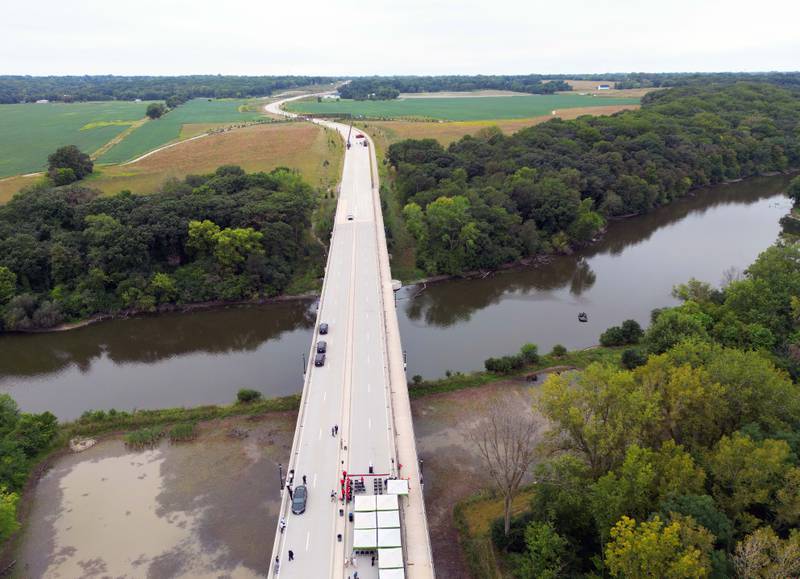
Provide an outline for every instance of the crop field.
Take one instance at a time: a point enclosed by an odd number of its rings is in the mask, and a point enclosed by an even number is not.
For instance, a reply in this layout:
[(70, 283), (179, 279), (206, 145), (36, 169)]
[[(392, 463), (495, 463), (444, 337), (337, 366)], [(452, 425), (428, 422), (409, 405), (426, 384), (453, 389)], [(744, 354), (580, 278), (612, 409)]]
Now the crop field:
[(387, 147), (391, 143), (404, 139), (434, 138), (445, 146), (467, 135), (473, 135), (489, 127), (496, 127), (508, 135), (526, 127), (542, 123), (557, 117), (565, 120), (574, 119), (583, 115), (609, 115), (625, 110), (637, 109), (640, 105), (611, 105), (583, 108), (561, 109), (555, 116), (551, 115), (522, 119), (511, 119), (443, 122), (394, 120), (390, 121), (364, 121), (357, 124), (369, 132), (379, 146)]
[(309, 184), (319, 187), (333, 187), (338, 180), (341, 172), (342, 144), (334, 132), (309, 123), (277, 123), (251, 126), (200, 138), (165, 149), (134, 163), (97, 167), (95, 173), (83, 182), (87, 186), (99, 189), (110, 195), (126, 189), (137, 193), (148, 194), (156, 192), (165, 181), (171, 178), (182, 178), (188, 174), (199, 174), (212, 172), (221, 165), (236, 164), (248, 171), (268, 171), (280, 166), (297, 169)]
[(426, 98), (400, 99), (385, 101), (361, 101), (345, 100), (325, 102), (307, 101), (299, 101), (287, 104), (286, 109), (296, 112), (323, 114), (328, 113), (342, 113), (369, 118), (394, 119), (407, 118), (464, 121), (529, 118), (552, 114), (552, 111), (573, 108), (587, 108), (597, 106), (632, 105), (639, 104), (639, 98), (604, 98), (566, 94), (553, 95), (507, 96), (466, 98), (462, 97), (448, 98)]
[(241, 112), (240, 108), (245, 109), (250, 101), (237, 99), (214, 100), (202, 99), (194, 99), (176, 108), (159, 119), (145, 123), (97, 160), (102, 163), (119, 163), (128, 161), (179, 138), (184, 125), (193, 124), (211, 124), (244, 122), (264, 118), (260, 112), (252, 111)]
[(89, 154), (93, 153), (132, 124), (145, 116), (147, 102), (118, 102), (26, 104), (0, 104), (0, 177), (40, 171), (46, 167), (47, 156), (60, 146), (73, 144)]

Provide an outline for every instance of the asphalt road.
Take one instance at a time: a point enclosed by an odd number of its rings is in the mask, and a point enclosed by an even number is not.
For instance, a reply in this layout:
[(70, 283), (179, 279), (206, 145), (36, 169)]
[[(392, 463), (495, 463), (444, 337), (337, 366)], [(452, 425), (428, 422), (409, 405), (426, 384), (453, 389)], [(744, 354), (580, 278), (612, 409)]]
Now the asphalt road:
[[(309, 366), (293, 450), (294, 488), (306, 477), (309, 496), (306, 513), (292, 515), (284, 503), (286, 527), (273, 554), (269, 573), (274, 574), (274, 558), (279, 557), (279, 577), (316, 578), (344, 576), (344, 557), (350, 555), (351, 529), (339, 515), (340, 501), (330, 501), (330, 491), (340, 488), (341, 471), (367, 474), (371, 463), (375, 473), (392, 473), (394, 452), (390, 427), (390, 401), (382, 309), (374, 201), (372, 186), (370, 148), (363, 146), (354, 129), (350, 138), (352, 145), (345, 153), (340, 193), (317, 322), (330, 325), (327, 336), (315, 335), (315, 340), (323, 339), (328, 343), (324, 367)], [(371, 567), (368, 557), (358, 565), (359, 578), (378, 578), (377, 566)], [(346, 140), (349, 127), (336, 123), (315, 121), (341, 132)], [(283, 101), (268, 106), (269, 112), (278, 112)], [(331, 427), (339, 425), (339, 436), (332, 436)], [(288, 550), (293, 552), (294, 560), (289, 561)], [(339, 533), (343, 535), (341, 543), (336, 539)]]

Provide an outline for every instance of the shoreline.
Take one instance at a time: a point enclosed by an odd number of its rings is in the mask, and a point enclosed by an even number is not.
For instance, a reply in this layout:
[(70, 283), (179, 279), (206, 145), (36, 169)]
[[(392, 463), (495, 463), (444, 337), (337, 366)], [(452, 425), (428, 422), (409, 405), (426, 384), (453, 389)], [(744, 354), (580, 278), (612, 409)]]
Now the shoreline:
[(63, 323), (50, 328), (43, 328), (7, 331), (0, 334), (11, 335), (26, 335), (65, 332), (89, 326), (100, 322), (150, 316), (156, 316), (172, 313), (190, 313), (194, 311), (221, 309), (232, 306), (263, 305), (286, 302), (299, 301), (310, 301), (315, 299), (319, 296), (319, 292), (307, 292), (300, 294), (289, 294), (266, 298), (230, 301), (217, 300), (184, 304), (168, 304), (160, 306), (154, 311), (132, 310), (126, 310), (112, 314), (98, 314), (79, 321)]

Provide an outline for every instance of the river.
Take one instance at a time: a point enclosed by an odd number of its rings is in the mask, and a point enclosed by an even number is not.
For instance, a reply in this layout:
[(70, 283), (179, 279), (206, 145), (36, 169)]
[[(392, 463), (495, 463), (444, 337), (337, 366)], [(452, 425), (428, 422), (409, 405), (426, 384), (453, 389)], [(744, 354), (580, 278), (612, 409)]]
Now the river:
[[(482, 280), (454, 280), (422, 288), (410, 285), (396, 294), (400, 329), (408, 360), (408, 374), (436, 378), (448, 371), (480, 370), (485, 358), (514, 352), (525, 342), (537, 343), (543, 353), (559, 342), (571, 350), (594, 345), (603, 329), (632, 317), (646, 327), (652, 309), (677, 303), (669, 294), (673, 285), (695, 277), (718, 285), (727, 269), (742, 270), (779, 236), (781, 219), (791, 207), (783, 193), (790, 177), (778, 176), (751, 180), (704, 190), (645, 216), (612, 223), (602, 241), (571, 256), (561, 256), (535, 268), (499, 273)], [(256, 388), (269, 397), (297, 392), (302, 386), (303, 357), (309, 347), (314, 316), (314, 302), (296, 301), (259, 306), (247, 306), (104, 322), (67, 332), (0, 336), (0, 391), (9, 392), (26, 412), (50, 410), (62, 419), (73, 419), (87, 409), (124, 409), (230, 403), (240, 387)], [(576, 321), (581, 310), (590, 316), (587, 324)]]

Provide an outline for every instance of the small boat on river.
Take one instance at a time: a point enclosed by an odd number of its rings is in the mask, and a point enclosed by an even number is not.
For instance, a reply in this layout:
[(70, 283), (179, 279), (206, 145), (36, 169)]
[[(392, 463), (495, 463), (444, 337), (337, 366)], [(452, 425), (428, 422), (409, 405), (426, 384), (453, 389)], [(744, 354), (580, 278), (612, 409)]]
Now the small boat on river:
[(588, 322), (588, 315), (584, 312), (580, 312), (578, 315), (578, 320), (583, 323)]

